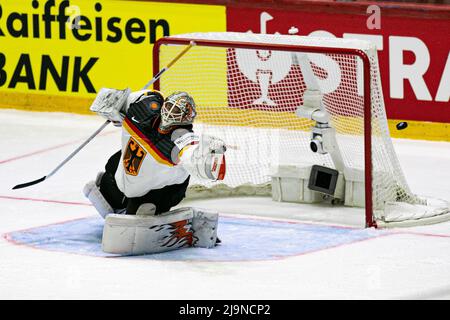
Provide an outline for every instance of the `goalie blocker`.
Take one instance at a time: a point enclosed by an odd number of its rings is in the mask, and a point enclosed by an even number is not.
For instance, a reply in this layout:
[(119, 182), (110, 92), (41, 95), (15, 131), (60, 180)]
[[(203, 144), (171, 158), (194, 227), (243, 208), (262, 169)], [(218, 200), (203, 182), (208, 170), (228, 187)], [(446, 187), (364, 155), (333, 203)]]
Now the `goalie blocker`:
[(218, 213), (194, 208), (182, 208), (174, 210), (158, 215), (153, 215), (155, 207), (151, 204), (145, 204), (139, 208), (137, 215), (131, 215), (111, 214), (106, 217), (103, 233), (102, 246), (103, 251), (109, 253), (127, 255), (133, 255), (159, 253), (187, 247), (193, 247), (212, 248), (216, 245), (217, 237)]

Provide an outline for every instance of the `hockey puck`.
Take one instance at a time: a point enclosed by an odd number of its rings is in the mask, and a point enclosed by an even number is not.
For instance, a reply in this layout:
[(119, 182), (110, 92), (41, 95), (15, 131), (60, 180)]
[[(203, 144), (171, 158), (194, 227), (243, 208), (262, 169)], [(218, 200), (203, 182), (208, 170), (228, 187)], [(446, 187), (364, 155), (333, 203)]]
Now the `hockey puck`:
[(407, 122), (401, 122), (396, 125), (397, 130), (402, 130), (406, 128), (407, 128), (408, 124)]

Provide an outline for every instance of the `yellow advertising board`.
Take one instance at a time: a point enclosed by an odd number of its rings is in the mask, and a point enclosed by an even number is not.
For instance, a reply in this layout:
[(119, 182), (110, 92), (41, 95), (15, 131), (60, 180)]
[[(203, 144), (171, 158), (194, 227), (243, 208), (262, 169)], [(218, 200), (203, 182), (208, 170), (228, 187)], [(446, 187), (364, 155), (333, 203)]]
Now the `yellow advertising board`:
[(92, 100), (101, 87), (141, 89), (152, 77), (152, 51), (153, 43), (162, 36), (191, 32), (226, 31), (226, 10), (224, 6), (201, 5), (171, 3), (104, 0), (92, 1), (82, 0), (3, 0), (0, 3), (0, 107), (17, 107), (35, 110), (58, 111), (87, 112), (86, 102)]

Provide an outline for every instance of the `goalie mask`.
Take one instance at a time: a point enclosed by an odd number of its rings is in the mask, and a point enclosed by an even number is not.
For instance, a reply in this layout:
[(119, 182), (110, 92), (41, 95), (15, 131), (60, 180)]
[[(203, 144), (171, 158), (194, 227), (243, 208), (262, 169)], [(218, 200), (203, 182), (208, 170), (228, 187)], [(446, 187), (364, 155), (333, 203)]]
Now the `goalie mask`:
[(192, 124), (196, 116), (195, 103), (193, 99), (190, 95), (185, 92), (175, 92), (167, 97), (161, 109), (161, 119), (160, 130), (168, 130), (171, 126), (187, 125)]

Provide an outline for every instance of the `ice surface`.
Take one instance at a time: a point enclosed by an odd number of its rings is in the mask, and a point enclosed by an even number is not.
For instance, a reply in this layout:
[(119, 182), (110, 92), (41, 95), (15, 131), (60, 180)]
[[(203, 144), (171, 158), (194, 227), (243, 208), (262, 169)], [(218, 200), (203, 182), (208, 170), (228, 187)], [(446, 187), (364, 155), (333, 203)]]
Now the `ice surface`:
[[(186, 249), (157, 257), (125, 257), (107, 258), (98, 250), (102, 224), (93, 207), (88, 204), (81, 191), (86, 182), (95, 178), (111, 154), (120, 148), (120, 130), (110, 126), (49, 180), (25, 189), (11, 191), (14, 185), (39, 178), (47, 174), (104, 122), (100, 117), (56, 113), (37, 113), (0, 109), (0, 178), (0, 218), (0, 299), (7, 299), (187, 299), (307, 299), (324, 298), (359, 299), (424, 298), (450, 298), (450, 223), (386, 231), (357, 229), (363, 222), (361, 209), (340, 209), (324, 205), (314, 206), (272, 202), (270, 198), (243, 198), (185, 201), (180, 205), (210, 208), (222, 212), (219, 232), (224, 244), (217, 250)], [(417, 194), (450, 200), (450, 143), (406, 140), (396, 139), (394, 144), (411, 189)], [(57, 246), (71, 244), (71, 250), (52, 247), (45, 248), (33, 242), (37, 238), (26, 238), (37, 231), (40, 242)], [(186, 291), (179, 290), (180, 284), (197, 287), (186, 296)], [(258, 245), (247, 247), (243, 241), (254, 238)], [(87, 251), (78, 253), (74, 248)]]

